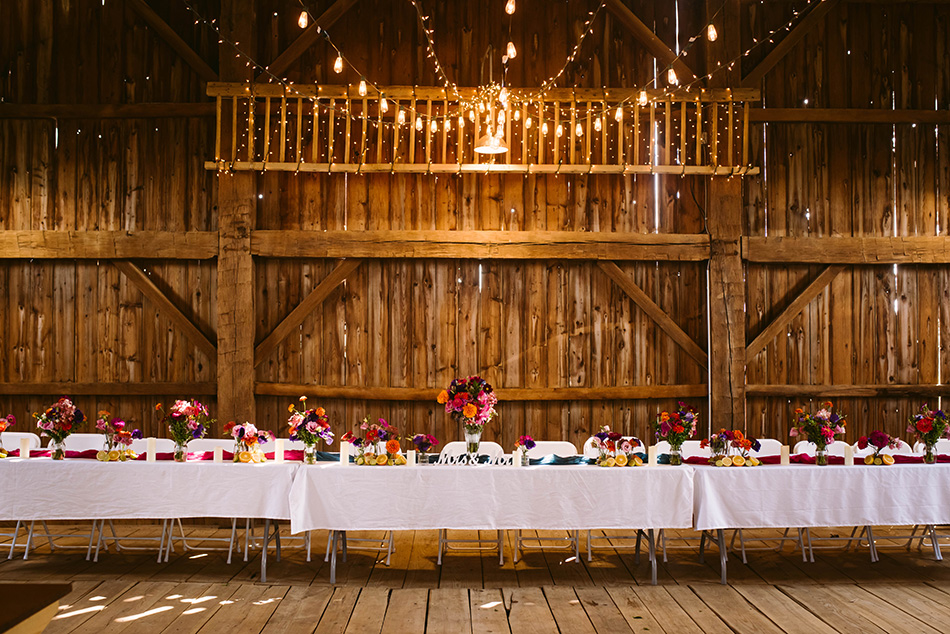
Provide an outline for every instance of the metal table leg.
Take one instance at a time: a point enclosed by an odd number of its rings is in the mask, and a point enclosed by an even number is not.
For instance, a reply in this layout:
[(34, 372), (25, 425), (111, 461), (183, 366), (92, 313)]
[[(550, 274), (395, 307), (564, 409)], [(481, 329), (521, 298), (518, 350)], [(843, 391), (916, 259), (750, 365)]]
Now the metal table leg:
[[(657, 585), (657, 566), (658, 568), (656, 553), (654, 529), (649, 529), (647, 533), (647, 537), (649, 549), (649, 555), (652, 569), (651, 576), (652, 585)], [(639, 534), (638, 536), (638, 542), (639, 540)]]
[(721, 585), (727, 585), (727, 562), (728, 554), (725, 542), (724, 529), (717, 529), (717, 538), (720, 551), (721, 575)]
[(267, 555), (268, 545), (270, 534), (270, 519), (265, 519), (265, 527), (262, 552), (261, 565), (261, 583), (266, 582), (266, 575)]
[(330, 541), (331, 542), (330, 565), (330, 582), (332, 586), (336, 583), (336, 574), (337, 552), (338, 531), (332, 529)]

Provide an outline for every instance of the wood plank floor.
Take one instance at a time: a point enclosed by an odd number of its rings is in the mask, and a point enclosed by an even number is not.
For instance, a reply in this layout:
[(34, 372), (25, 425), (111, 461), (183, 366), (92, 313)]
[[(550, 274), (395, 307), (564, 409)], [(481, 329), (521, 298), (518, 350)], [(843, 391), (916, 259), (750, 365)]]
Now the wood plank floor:
[[(729, 559), (730, 586), (719, 586), (718, 554), (713, 550), (701, 564), (694, 543), (670, 551), (659, 569), (659, 586), (649, 586), (649, 566), (645, 555), (638, 563), (632, 551), (602, 548), (576, 562), (562, 551), (528, 552), (516, 565), (511, 561), (510, 538), (503, 567), (493, 553), (452, 553), (437, 567), (435, 532), (398, 532), (391, 566), (374, 553), (351, 550), (347, 562), (339, 565), (337, 585), (329, 586), (327, 565), (323, 561), (327, 533), (313, 532), (313, 561), (308, 563), (303, 550), (286, 548), (279, 563), (271, 553), (267, 584), (259, 583), (259, 550), (246, 561), (237, 553), (229, 566), (222, 552), (194, 551), (173, 553), (170, 563), (157, 564), (155, 551), (104, 552), (97, 563), (85, 561), (83, 525), (58, 525), (55, 531), (77, 535), (59, 541), (70, 548), (51, 552), (44, 540), (25, 562), (18, 547), (16, 558), (0, 560), (0, 583), (23, 580), (74, 583), (48, 633), (120, 632), (348, 632), (371, 633), (420, 632), (434, 633), (529, 632), (599, 633), (630, 632), (782, 632), (812, 634), (828, 632), (950, 632), (950, 564), (935, 560), (932, 551), (909, 550), (882, 530), (878, 542), (882, 561), (871, 564), (866, 550), (816, 550), (816, 563), (803, 563), (800, 552), (750, 551), (747, 566), (734, 554)], [(202, 539), (227, 536), (229, 531), (205, 525), (184, 527), (193, 545), (221, 546)], [(117, 526), (120, 535), (156, 536), (152, 525)]]

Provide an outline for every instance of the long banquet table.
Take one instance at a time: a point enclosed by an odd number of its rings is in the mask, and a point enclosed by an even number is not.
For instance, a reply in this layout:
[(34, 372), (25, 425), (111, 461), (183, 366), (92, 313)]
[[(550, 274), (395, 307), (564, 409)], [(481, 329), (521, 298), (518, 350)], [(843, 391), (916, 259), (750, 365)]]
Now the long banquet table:
[[(522, 467), (485, 465), (445, 465), (390, 468), (358, 467), (332, 463), (301, 467), (291, 489), (291, 530), (295, 533), (315, 529), (327, 529), (332, 531), (458, 529), (480, 530), (515, 529), (555, 530), (691, 528), (693, 483), (691, 468), (645, 467), (621, 469), (601, 468), (587, 465)], [(331, 583), (335, 578), (335, 547), (331, 564)], [(365, 503), (367, 492), (374, 503)]]

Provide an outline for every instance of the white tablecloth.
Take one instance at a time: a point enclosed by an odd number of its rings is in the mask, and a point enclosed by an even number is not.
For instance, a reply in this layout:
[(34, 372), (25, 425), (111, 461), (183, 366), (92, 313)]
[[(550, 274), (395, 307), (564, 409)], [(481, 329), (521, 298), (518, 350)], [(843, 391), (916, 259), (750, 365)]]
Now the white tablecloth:
[(520, 529), (685, 528), (692, 526), (691, 507), (693, 485), (692, 467), (649, 467), (605, 468), (590, 466), (540, 466), (532, 467), (488, 466), (362, 467), (333, 464), (304, 466), (297, 472), (291, 492), (291, 528), (294, 533), (315, 529), (358, 530), (419, 530), (445, 528), (472, 529)]
[(202, 462), (175, 463), (171, 461), (107, 463), (82, 459), (55, 461), (45, 458), (8, 458), (0, 461), (0, 520), (151, 519), (202, 517), (239, 517), (285, 519), (290, 518), (289, 495), (295, 471), (300, 467), (299, 463), (245, 464)]
[(720, 468), (699, 466), (695, 468), (694, 516), (696, 529), (883, 525), (950, 524), (950, 464), (923, 465), (903, 464), (890, 466), (840, 466), (772, 465), (753, 468)]

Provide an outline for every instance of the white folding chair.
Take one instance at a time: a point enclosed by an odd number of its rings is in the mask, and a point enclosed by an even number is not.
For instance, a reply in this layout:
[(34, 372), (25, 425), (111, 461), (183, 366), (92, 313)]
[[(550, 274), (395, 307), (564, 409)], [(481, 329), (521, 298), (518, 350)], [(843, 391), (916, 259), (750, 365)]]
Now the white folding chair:
[[(29, 441), (29, 450), (35, 450), (41, 448), (41, 442), (40, 438), (37, 434), (29, 432), (5, 432), (2, 437), (6, 448), (9, 452), (15, 449), (19, 450), (20, 440), (26, 437)], [(0, 537), (8, 537), (12, 538), (8, 559), (12, 559), (19, 535), (20, 529), (23, 524), (23, 520), (17, 520), (12, 533), (0, 533)]]
[[(734, 530), (730, 544), (730, 550), (734, 550), (735, 542), (739, 540), (742, 563), (747, 564), (747, 551), (762, 551), (773, 550), (777, 552), (781, 552), (786, 541), (791, 542), (801, 548), (803, 561), (806, 561), (806, 552), (803, 539), (803, 529), (797, 527), (795, 536), (788, 536), (792, 527), (786, 527), (780, 537), (746, 537), (742, 528), (738, 528)], [(781, 440), (773, 439), (759, 439), (760, 446), (759, 450), (753, 450), (749, 453), (756, 458), (780, 455), (782, 446)], [(747, 542), (773, 542), (778, 541), (777, 547), (746, 547)]]
[[(442, 564), (443, 551), (455, 550), (460, 551), (481, 551), (498, 549), (499, 555), (499, 564), (504, 565), (504, 531), (496, 530), (497, 538), (492, 540), (484, 539), (447, 539), (447, 529), (438, 529), (438, 565)], [(438, 464), (442, 465), (451, 464), (456, 464), (467, 454), (466, 443), (459, 441), (446, 443), (439, 455)], [(484, 441), (479, 444), (479, 455), (487, 455), (492, 463), (504, 462), (505, 456), (504, 449), (497, 443)], [(477, 544), (472, 546), (452, 546), (452, 544)]]
[[(515, 531), (514, 556), (514, 562), (517, 563), (523, 550), (544, 550), (544, 542), (567, 542), (562, 545), (553, 545), (549, 548), (558, 549), (573, 549), (575, 554), (575, 560), (579, 559), (579, 530), (568, 531), (568, 537), (544, 537), (540, 536), (524, 537), (520, 528)], [(534, 448), (528, 450), (528, 458), (539, 459), (551, 455), (562, 457), (577, 456), (577, 449), (573, 443), (566, 441), (536, 441)], [(526, 542), (532, 542), (534, 545), (526, 545)]]

